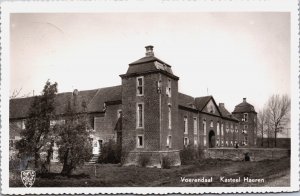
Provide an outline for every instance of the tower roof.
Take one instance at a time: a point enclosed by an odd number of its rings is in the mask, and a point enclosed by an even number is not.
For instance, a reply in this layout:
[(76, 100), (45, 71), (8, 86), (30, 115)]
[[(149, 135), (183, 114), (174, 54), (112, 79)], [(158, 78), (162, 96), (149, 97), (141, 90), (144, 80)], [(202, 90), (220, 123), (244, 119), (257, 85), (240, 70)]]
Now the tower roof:
[(174, 78), (175, 79), (179, 79), (178, 77), (173, 74), (172, 70), (170, 65), (165, 62), (154, 56), (153, 46), (152, 45), (144, 47), (146, 48), (146, 53), (145, 57), (143, 57), (129, 64), (129, 67), (126, 73), (126, 74), (120, 76), (128, 76), (138, 74), (148, 73), (155, 72), (161, 72), (168, 75), (169, 76)]
[(256, 112), (253, 105), (249, 104), (246, 100), (246, 98), (243, 98), (243, 102), (235, 106), (235, 108), (233, 112), (234, 113), (241, 113), (248, 112), (252, 112), (256, 113)]

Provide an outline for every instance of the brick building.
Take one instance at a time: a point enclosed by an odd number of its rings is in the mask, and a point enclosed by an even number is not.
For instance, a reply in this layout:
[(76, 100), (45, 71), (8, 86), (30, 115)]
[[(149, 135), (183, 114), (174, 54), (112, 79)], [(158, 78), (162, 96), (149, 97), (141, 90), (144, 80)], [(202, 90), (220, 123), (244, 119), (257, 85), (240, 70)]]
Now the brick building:
[[(174, 74), (170, 65), (154, 56), (153, 46), (146, 46), (146, 56), (130, 64), (126, 73), (121, 75), (122, 85), (85, 91), (77, 91), (66, 93), (59, 93), (55, 100), (55, 113), (58, 118), (51, 123), (63, 123), (64, 109), (69, 99), (74, 99), (81, 107), (76, 108), (77, 113), (87, 111), (93, 131), (91, 137), (93, 148), (93, 154), (99, 154), (102, 144), (112, 139), (122, 145), (122, 150), (129, 151), (125, 164), (135, 164), (141, 155), (146, 154), (150, 156), (151, 164), (160, 168), (162, 157), (167, 156), (172, 157), (175, 166), (180, 164), (179, 152), (185, 147), (192, 146), (198, 149), (213, 148), (234, 148), (236, 144), (240, 146), (249, 147), (256, 145), (256, 113), (254, 107), (246, 102), (245, 97), (242, 103), (237, 105), (232, 113), (227, 110), (224, 103), (217, 104), (212, 96), (194, 97), (178, 92), (178, 85), (179, 77)], [(24, 129), (24, 125), (33, 97), (10, 99), (10, 146), (12, 155), (14, 151), (14, 142), (20, 138), (19, 133)]]

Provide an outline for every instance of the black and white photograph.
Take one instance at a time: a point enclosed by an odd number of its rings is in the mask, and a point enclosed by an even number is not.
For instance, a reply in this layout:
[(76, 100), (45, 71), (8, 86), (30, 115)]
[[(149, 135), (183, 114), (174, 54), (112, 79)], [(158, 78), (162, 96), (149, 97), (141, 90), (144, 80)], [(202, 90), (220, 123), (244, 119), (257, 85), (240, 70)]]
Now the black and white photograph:
[[(144, 7), (149, 4), (137, 1), (137, 6), (142, 6), (141, 10), (121, 7), (118, 12), (116, 8), (121, 2), (102, 3), (107, 6), (107, 10), (92, 11), (72, 9), (64, 11), (60, 8), (56, 10), (53, 4), (43, 11), (47, 6), (35, 5), (33, 11), (24, 7), (24, 11), (8, 11), (3, 15), (9, 18), (3, 23), (6, 28), (1, 36), (1, 45), (8, 45), (2, 54), (1, 73), (2, 82), (1, 121), (5, 122), (1, 129), (1, 171), (6, 170), (2, 185), (8, 194), (24, 189), (26, 193), (61, 193), (48, 188), (64, 188), (62, 193), (182, 193), (262, 192), (295, 191), (299, 189), (299, 112), (298, 79), (299, 67), (296, 31), (294, 10), (273, 11), (228, 9), (227, 11), (213, 9), (196, 11), (190, 7), (194, 2), (189, 2), (180, 12), (163, 7), (172, 2), (156, 1), (154, 5), (164, 5), (157, 10)], [(137, 187), (148, 187), (143, 192)], [(7, 38), (2, 39), (6, 32)]]

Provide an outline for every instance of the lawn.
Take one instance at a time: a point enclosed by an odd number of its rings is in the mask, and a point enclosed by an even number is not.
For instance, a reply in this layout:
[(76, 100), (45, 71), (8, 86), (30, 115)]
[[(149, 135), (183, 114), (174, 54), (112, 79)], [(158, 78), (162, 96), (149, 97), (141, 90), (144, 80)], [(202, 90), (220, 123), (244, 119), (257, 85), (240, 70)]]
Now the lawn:
[[(52, 173), (46, 176), (41, 176), (37, 178), (34, 184), (35, 187), (105, 187), (144, 186), (148, 187), (163, 186), (171, 187), (186, 186), (289, 186), (290, 166), (290, 158), (283, 158), (276, 160), (267, 160), (256, 162), (242, 162), (227, 160), (223, 160), (209, 159), (187, 165), (180, 166), (169, 169), (147, 168), (137, 167), (133, 166), (125, 167), (115, 164), (108, 164), (86, 165), (74, 171), (72, 177), (64, 177), (59, 175), (60, 165), (52, 165), (51, 170)], [(264, 179), (264, 183), (248, 183), (244, 182), (232, 183), (228, 183), (220, 182), (220, 176), (223, 176), (227, 178), (241, 178), (248, 177), (254, 179)], [(20, 174), (15, 172), (10, 172), (10, 187), (22, 187), (23, 185), (20, 178)], [(196, 182), (192, 182), (186, 183), (181, 181), (182, 177), (195, 179), (198, 178), (208, 178), (212, 177), (213, 181), (208, 183)]]

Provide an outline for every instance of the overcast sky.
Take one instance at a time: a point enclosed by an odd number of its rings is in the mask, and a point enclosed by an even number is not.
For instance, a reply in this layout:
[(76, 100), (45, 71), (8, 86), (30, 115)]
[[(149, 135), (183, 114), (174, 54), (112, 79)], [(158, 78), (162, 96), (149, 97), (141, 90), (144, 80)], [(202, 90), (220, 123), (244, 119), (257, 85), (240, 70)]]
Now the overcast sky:
[(213, 95), (217, 103), (224, 102), (229, 111), (233, 110), (235, 105), (241, 102), (243, 97), (247, 97), (247, 101), (255, 106), (257, 111), (264, 105), (270, 95), (277, 93), (285, 93), (290, 94), (290, 17), (288, 13), (229, 13), (218, 13), (201, 12), (197, 13), (110, 13), (88, 14), (11, 14), (11, 47), (10, 94), (15, 90), (22, 88), (21, 95), (31, 92), (40, 93), (47, 79), (58, 82), (59, 92), (94, 89), (122, 84), (119, 74), (124, 74), (128, 68), (128, 64), (145, 56), (145, 45), (153, 45), (155, 56), (171, 65), (175, 75), (179, 76), (179, 91), (195, 97)]

